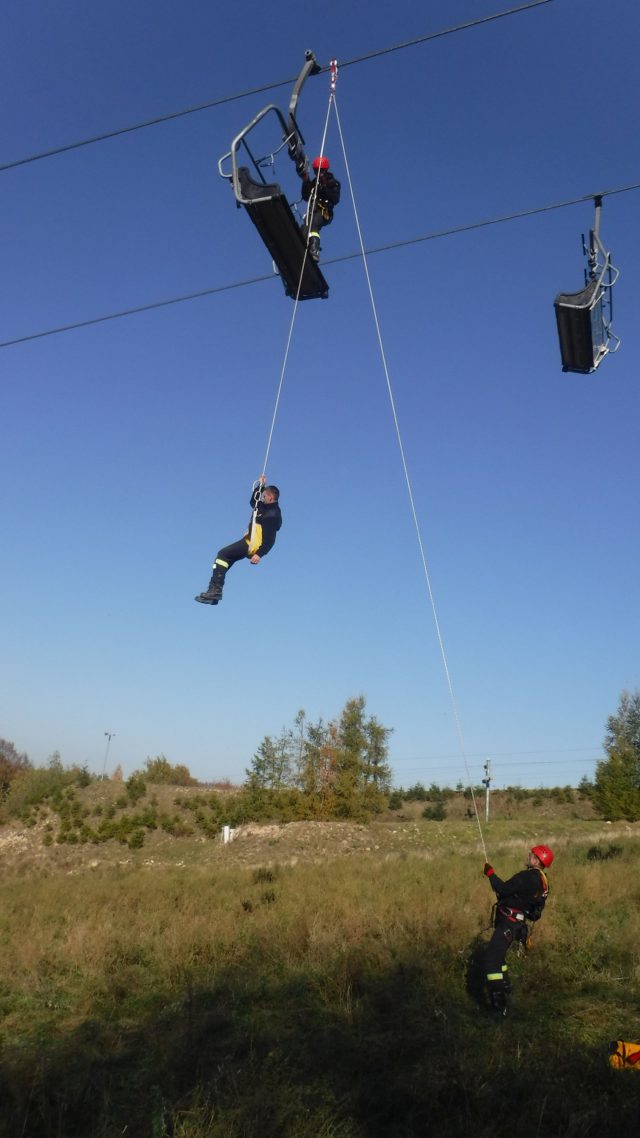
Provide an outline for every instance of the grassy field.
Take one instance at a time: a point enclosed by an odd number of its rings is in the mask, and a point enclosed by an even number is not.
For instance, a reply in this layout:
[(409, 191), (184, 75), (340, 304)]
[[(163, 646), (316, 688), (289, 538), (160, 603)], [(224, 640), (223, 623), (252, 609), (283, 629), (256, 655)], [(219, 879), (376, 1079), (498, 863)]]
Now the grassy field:
[[(640, 1037), (640, 880), (638, 868), (640, 825), (613, 826), (560, 809), (545, 819), (543, 839), (556, 848), (551, 900), (527, 956), (512, 958), (514, 994), (508, 1020), (495, 1021), (480, 997), (473, 961), (487, 934), (492, 892), (483, 877), (477, 826), (464, 817), (432, 823), (411, 812), (362, 827), (351, 823), (293, 823), (287, 826), (248, 827), (229, 845), (154, 832), (144, 847), (42, 845), (44, 818), (26, 830), (0, 828), (0, 1135), (4, 1138), (391, 1138), (518, 1135), (522, 1138), (618, 1138), (640, 1132), (640, 1072), (611, 1071), (606, 1057), (609, 1039)], [(505, 877), (522, 866), (528, 844), (540, 839), (540, 813), (491, 821), (484, 831), (490, 858)]]

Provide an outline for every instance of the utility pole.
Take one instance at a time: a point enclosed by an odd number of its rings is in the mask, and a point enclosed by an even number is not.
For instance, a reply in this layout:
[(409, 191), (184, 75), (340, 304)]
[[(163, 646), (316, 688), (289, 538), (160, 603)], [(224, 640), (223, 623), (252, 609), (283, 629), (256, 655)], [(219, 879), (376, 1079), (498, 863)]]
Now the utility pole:
[(485, 821), (488, 823), (489, 819), (490, 785), (491, 781), (491, 763), (490, 759), (487, 759), (484, 765), (485, 777), (482, 781), (485, 788)]
[(109, 751), (111, 740), (115, 735), (113, 732), (105, 731), (104, 734), (107, 738), (107, 741), (104, 759), (102, 776), (102, 780), (104, 780), (106, 776), (106, 770)]

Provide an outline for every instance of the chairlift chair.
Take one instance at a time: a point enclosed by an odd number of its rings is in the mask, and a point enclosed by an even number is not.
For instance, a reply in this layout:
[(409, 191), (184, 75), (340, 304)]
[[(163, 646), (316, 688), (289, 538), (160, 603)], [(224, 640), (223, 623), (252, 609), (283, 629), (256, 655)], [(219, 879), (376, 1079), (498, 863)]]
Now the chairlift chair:
[(585, 272), (585, 285), (580, 291), (573, 293), (559, 293), (554, 302), (563, 370), (585, 374), (594, 372), (607, 354), (618, 349), (620, 341), (611, 328), (612, 312), (612, 290), (620, 272), (612, 265), (610, 254), (604, 247), (599, 237), (599, 228), (602, 197), (598, 195), (595, 199), (596, 216), (594, 228), (590, 232), (589, 247), (583, 246), (588, 259), (588, 268)]
[[(283, 283), (286, 295), (301, 300), (328, 297), (328, 285), (317, 263), (308, 255), (306, 234), (297, 221), (287, 199), (278, 183), (267, 183), (262, 172), (263, 159), (254, 158), (246, 138), (268, 115), (276, 115), (283, 135), (276, 152), (286, 147), (290, 158), (297, 164), (305, 162), (304, 139), (296, 121), (297, 100), (308, 75), (317, 74), (321, 69), (312, 52), (306, 51), (306, 61), (292, 91), (287, 119), (275, 103), (264, 107), (233, 139), (230, 151), (218, 160), (218, 169), (221, 176), (231, 182), (237, 205), (245, 208), (269, 252)], [(257, 180), (252, 174), (248, 166), (238, 164), (238, 152), (242, 145), (257, 173)]]

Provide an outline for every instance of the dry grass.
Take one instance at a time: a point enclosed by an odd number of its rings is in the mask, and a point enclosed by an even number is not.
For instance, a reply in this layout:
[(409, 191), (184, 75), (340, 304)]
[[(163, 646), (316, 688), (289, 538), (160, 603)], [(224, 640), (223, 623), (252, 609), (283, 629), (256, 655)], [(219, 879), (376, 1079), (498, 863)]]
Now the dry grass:
[[(411, 1138), (428, 1134), (436, 1117), (441, 1136), (507, 1134), (516, 1100), (532, 1094), (538, 1103), (535, 1123), (521, 1125), (523, 1138), (606, 1138), (609, 1095), (620, 1087), (617, 1131), (640, 1105), (640, 1081), (611, 1083), (603, 1048), (609, 1038), (637, 1036), (640, 1005), (640, 921), (637, 830), (564, 818), (544, 838), (557, 848), (550, 902), (527, 959), (514, 958), (515, 1013), (505, 1032), (497, 1033), (467, 994), (465, 978), (470, 951), (488, 922), (492, 894), (482, 874), (477, 838), (465, 823), (388, 822), (365, 827), (333, 823), (246, 830), (231, 846), (171, 840), (170, 851), (128, 851), (123, 864), (97, 863), (92, 853), (58, 865), (55, 850), (45, 873), (25, 867), (2, 878), (0, 921), (0, 1088), (8, 1103), (5, 1137), (113, 1138), (129, 1132), (140, 1138), (320, 1138)], [(492, 860), (503, 877), (517, 870), (536, 831), (533, 820), (493, 821), (485, 834)], [(491, 1095), (496, 1079), (507, 1079), (515, 1097), (502, 1116)], [(535, 1088), (543, 1079), (548, 1102), (544, 1110)], [(603, 852), (600, 860), (588, 857), (594, 845)]]

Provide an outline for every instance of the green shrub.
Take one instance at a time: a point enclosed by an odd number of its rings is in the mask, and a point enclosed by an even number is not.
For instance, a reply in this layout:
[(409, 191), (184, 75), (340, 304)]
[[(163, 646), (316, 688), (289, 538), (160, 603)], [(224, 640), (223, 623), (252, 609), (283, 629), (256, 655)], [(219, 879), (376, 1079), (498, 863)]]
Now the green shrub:
[(623, 849), (621, 845), (610, 844), (608, 848), (604, 848), (599, 846), (592, 846), (587, 852), (586, 857), (588, 861), (604, 861), (619, 857), (623, 854)]
[(75, 778), (75, 771), (65, 771), (58, 763), (45, 767), (25, 769), (12, 780), (5, 797), (5, 810), (9, 816), (18, 817), (26, 810), (48, 799), (61, 800), (65, 788), (70, 780)]
[(422, 813), (422, 817), (428, 820), (437, 821), (441, 821), (446, 819), (447, 813), (445, 806), (442, 802), (438, 802), (433, 805), (425, 807)]
[(127, 794), (129, 801), (133, 804), (140, 800), (146, 793), (146, 784), (142, 776), (135, 772), (125, 783)]
[(178, 786), (190, 786), (197, 785), (197, 780), (191, 776), (189, 769), (184, 764), (172, 765), (163, 754), (154, 759), (148, 758), (144, 769), (139, 777), (151, 783)]
[(192, 827), (177, 814), (170, 816), (164, 813), (159, 816), (159, 822), (163, 831), (176, 838), (181, 837), (191, 836), (194, 831)]
[(428, 796), (426, 788), (418, 781), (414, 786), (408, 788), (404, 795), (405, 801), (425, 801)]

